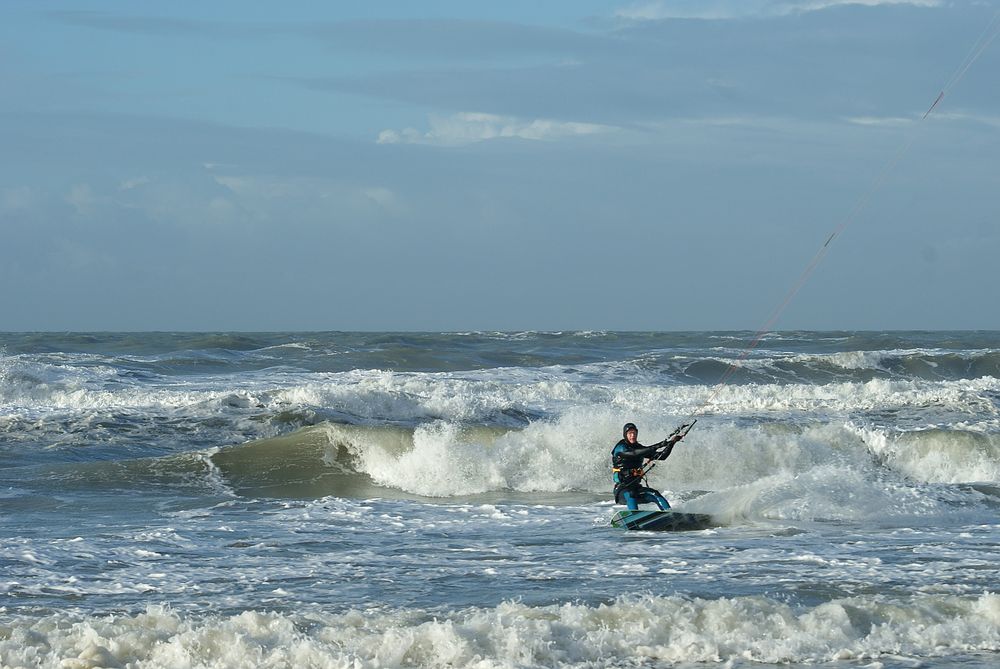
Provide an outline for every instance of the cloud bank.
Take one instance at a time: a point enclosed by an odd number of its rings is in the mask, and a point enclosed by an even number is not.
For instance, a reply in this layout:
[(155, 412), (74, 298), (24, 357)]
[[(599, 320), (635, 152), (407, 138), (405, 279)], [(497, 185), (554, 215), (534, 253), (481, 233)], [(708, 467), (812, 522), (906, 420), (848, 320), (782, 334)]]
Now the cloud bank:
[(615, 15), (620, 18), (636, 21), (652, 21), (672, 19), (687, 19), (720, 20), (754, 17), (775, 17), (822, 10), (845, 5), (855, 5), (871, 7), (886, 5), (906, 5), (918, 7), (938, 7), (943, 4), (940, 0), (759, 0), (657, 0), (657, 1), (637, 3), (618, 10)]
[(599, 124), (541, 119), (527, 120), (487, 113), (461, 112), (447, 117), (431, 116), (429, 120), (430, 129), (423, 132), (409, 127), (398, 131), (390, 129), (381, 131), (377, 138), (377, 144), (421, 144), (451, 146), (458, 146), (496, 139), (518, 139), (536, 141), (549, 141), (615, 131), (613, 127)]

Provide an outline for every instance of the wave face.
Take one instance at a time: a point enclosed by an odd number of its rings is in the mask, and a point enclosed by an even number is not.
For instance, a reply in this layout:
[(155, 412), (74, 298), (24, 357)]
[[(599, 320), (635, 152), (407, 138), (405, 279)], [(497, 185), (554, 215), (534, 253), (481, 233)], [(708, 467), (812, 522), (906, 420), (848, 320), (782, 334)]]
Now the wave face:
[[(0, 611), (1, 666), (494, 666), (659, 666), (707, 662), (907, 666), (932, 658), (934, 666), (991, 667), (998, 649), (996, 550), (1000, 535), (1000, 332), (794, 332), (770, 334), (748, 355), (752, 333), (474, 332), (466, 333), (302, 333), (0, 334)], [(626, 420), (640, 425), (640, 440), (652, 444), (696, 417), (696, 428), (647, 477), (678, 509), (712, 514), (716, 529), (670, 536), (610, 530), (610, 452)]]
[[(141, 486), (156, 472), (186, 471), (195, 453), (205, 462), (205, 481), (258, 495), (395, 494), (444, 498), (489, 493), (599, 493), (607, 489), (607, 456), (625, 418), (640, 423), (644, 440), (659, 440), (681, 421), (700, 416), (699, 426), (655, 478), (679, 496), (812, 475), (821, 483), (823, 468), (842, 472), (830, 493), (856, 498), (849, 481), (899, 481), (901, 485), (983, 483), (1000, 479), (1000, 377), (995, 337), (982, 333), (790, 333), (771, 336), (745, 360), (738, 361), (748, 336), (737, 333), (644, 334), (600, 333), (472, 333), (466, 334), (152, 335), (4, 335), (0, 363), (0, 429), (5, 437), (0, 466), (50, 466), (56, 479), (101, 477), (99, 463), (135, 474)], [(275, 463), (260, 470), (257, 460)]]

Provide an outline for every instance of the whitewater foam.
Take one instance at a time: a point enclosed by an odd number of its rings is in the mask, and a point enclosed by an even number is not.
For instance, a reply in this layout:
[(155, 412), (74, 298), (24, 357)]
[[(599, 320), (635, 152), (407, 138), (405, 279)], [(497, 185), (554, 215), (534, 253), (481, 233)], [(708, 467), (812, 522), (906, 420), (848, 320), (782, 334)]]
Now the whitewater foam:
[(857, 430), (873, 453), (886, 465), (917, 481), (932, 483), (957, 483), (995, 481), (1000, 480), (1000, 440), (997, 435), (996, 421), (989, 421), (989, 429), (981, 423), (977, 426), (967, 425), (962, 428), (943, 429), (935, 427), (890, 433), (885, 431), (861, 428)]
[(488, 668), (513, 667), (607, 667), (653, 663), (724, 663), (728, 666), (933, 658), (946, 663), (951, 656), (1000, 651), (1000, 597), (992, 592), (968, 597), (919, 595), (907, 598), (859, 597), (835, 600), (810, 608), (795, 608), (764, 596), (710, 599), (672, 597), (621, 598), (609, 603), (532, 606), (510, 601), (493, 608), (435, 612), (412, 609), (351, 611), (340, 615), (311, 611), (291, 613), (247, 611), (231, 616), (198, 616), (154, 605), (135, 615), (88, 616), (70, 612), (35, 620), (19, 620), (2, 631), (0, 657), (5, 666), (93, 668), (97, 667), (260, 666), (366, 667), (436, 666)]
[[(714, 384), (753, 333), (440, 334), (340, 333), (245, 335), (162, 334), (0, 335), (0, 408), (0, 564), (0, 666), (321, 666), (634, 667), (756, 664), (991, 667), (997, 657), (997, 513), (1000, 508), (1000, 358), (996, 333), (787, 333), (768, 335), (723, 388)], [(711, 513), (718, 525), (702, 532), (630, 532), (611, 527), (610, 451), (626, 421), (639, 423), (641, 442), (654, 443), (693, 416), (699, 424), (647, 478), (680, 510)]]

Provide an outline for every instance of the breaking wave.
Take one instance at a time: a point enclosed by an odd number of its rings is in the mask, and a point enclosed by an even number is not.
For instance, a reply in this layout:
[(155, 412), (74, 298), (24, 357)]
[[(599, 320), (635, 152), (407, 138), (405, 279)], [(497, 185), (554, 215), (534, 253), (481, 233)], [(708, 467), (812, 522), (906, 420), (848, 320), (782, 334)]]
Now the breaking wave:
[[(472, 426), (438, 420), (415, 427), (322, 423), (282, 435), (204, 451), (135, 459), (61, 464), (40, 468), (33, 480), (53, 490), (89, 488), (159, 489), (246, 497), (319, 499), (323, 497), (464, 500), (474, 497), (569, 504), (601, 501), (610, 495), (609, 460), (613, 440), (601, 437), (616, 430), (613, 413), (578, 410), (551, 422), (536, 422), (522, 428)], [(997, 512), (1000, 496), (990, 482), (1000, 481), (1000, 443), (995, 432), (960, 429), (931, 429), (892, 433), (849, 422), (791, 424), (783, 422), (742, 424), (738, 421), (701, 423), (649, 477), (649, 482), (686, 509), (713, 514), (722, 522), (739, 523), (762, 519), (805, 520), (865, 520), (881, 522), (915, 517), (953, 519), (962, 514), (970, 522)], [(659, 428), (651, 421), (652, 438), (665, 436), (670, 424)]]
[(379, 667), (433, 666), (489, 668), (530, 667), (589, 668), (723, 663), (732, 667), (771, 664), (876, 661), (945, 662), (979, 656), (984, 667), (1000, 648), (1000, 596), (990, 592), (971, 596), (915, 595), (907, 597), (863, 596), (832, 600), (814, 607), (796, 608), (764, 596), (706, 599), (679, 596), (622, 598), (607, 603), (530, 606), (512, 600), (496, 607), (438, 611), (380, 609), (339, 613), (245, 611), (231, 616), (186, 614), (163, 606), (151, 606), (141, 613), (101, 616), (61, 613), (33, 620), (13, 620), (0, 630), (0, 660), (6, 666), (49, 668), (224, 666)]

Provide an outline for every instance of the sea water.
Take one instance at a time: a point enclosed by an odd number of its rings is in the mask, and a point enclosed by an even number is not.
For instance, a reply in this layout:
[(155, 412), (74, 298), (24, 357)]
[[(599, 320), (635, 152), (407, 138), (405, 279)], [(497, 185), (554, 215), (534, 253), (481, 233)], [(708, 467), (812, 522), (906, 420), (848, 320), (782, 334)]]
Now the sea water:
[[(753, 349), (751, 333), (468, 333), (437, 334), (341, 333), (209, 334), (0, 334), (0, 667), (659, 667), (674, 666), (995, 667), (1000, 659), (1000, 332), (787, 332), (768, 335)], [(639, 424), (641, 441), (652, 444), (695, 417), (698, 424), (648, 478), (679, 510), (712, 514), (718, 527), (685, 533), (628, 532), (610, 527), (610, 452), (627, 420)]]

